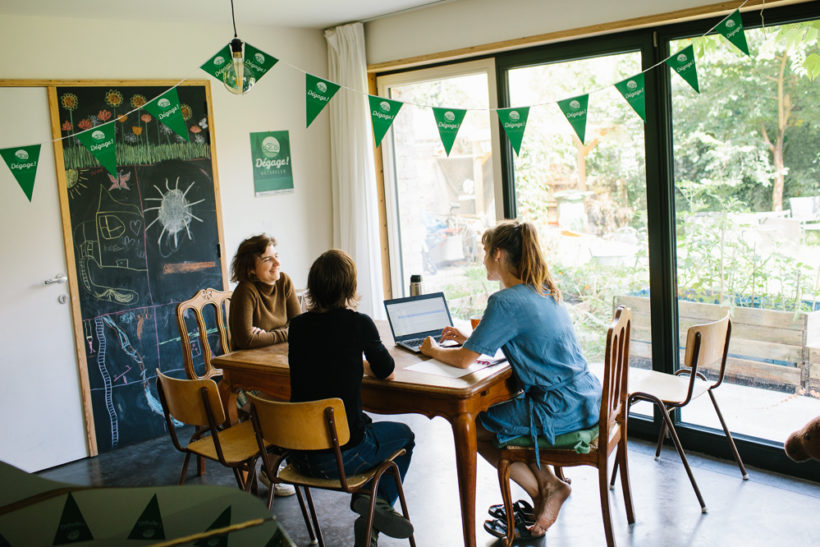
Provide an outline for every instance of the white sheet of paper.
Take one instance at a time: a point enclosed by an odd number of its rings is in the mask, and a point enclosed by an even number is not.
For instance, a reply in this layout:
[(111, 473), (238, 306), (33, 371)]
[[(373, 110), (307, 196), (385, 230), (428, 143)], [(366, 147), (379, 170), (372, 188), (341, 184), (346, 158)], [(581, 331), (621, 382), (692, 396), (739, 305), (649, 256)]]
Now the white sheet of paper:
[(464, 369), (449, 365), (435, 359), (420, 362), (406, 367), (405, 370), (410, 370), (423, 373), (452, 378), (458, 378), (488, 367), (489, 356), (483, 355), (481, 357), (485, 358), (486, 362), (482, 363), (476, 362)]

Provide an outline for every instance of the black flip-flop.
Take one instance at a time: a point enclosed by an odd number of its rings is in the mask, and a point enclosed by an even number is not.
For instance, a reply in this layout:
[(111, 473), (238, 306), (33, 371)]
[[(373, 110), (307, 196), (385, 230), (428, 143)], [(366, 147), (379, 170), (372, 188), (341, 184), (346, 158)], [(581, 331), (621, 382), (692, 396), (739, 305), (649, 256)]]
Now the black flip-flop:
[[(506, 522), (498, 519), (484, 521), (484, 529), (490, 534), (498, 538), (505, 538), (507, 534)], [(521, 519), (516, 518), (515, 527), (515, 538), (524, 540), (540, 538), (544, 536), (544, 534), (534, 535), (528, 530)]]
[[(528, 526), (535, 523), (535, 519), (534, 510), (530, 503), (522, 499), (515, 502), (514, 501), (513, 508), (515, 516), (520, 518)], [(506, 514), (503, 503), (492, 505), (488, 508), (488, 513), (491, 517), (506, 522)]]

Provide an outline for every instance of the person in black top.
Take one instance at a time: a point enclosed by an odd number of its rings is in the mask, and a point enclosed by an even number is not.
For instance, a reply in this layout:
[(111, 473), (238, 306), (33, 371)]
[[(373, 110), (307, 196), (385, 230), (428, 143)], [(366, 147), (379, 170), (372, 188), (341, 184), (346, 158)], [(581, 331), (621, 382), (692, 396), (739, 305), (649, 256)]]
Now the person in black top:
[[(291, 319), (289, 333), (289, 355), (291, 400), (295, 402), (337, 397), (343, 399), (351, 436), (348, 443), (341, 447), (345, 474), (356, 474), (375, 467), (400, 448), (405, 448), (405, 454), (394, 459), (403, 480), (409, 466), (414, 445), (414, 433), (403, 423), (383, 421), (375, 422), (362, 411), (361, 386), (363, 373), (385, 380), (393, 379), (394, 361), (381, 341), (375, 324), (369, 316), (354, 311), (358, 300), (356, 267), (351, 257), (341, 250), (331, 250), (322, 254), (312, 265), (308, 277), (308, 312)], [(405, 538), (412, 534), (412, 524), (392, 508), (399, 495), (393, 475), (385, 474), (379, 483), (372, 538), (380, 531), (393, 537)], [(337, 461), (332, 451), (294, 453), (288, 460), (306, 475), (338, 479)], [(357, 546), (363, 541), (370, 498), (363, 495), (353, 495), (350, 508), (360, 514), (354, 526)]]

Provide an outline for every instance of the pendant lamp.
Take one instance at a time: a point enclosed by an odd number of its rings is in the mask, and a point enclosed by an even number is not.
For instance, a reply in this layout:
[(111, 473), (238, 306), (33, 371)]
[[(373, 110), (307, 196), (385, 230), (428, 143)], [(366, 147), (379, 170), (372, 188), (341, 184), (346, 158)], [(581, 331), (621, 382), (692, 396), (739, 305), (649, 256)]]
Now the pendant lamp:
[(247, 93), (256, 84), (256, 78), (252, 76), (246, 76), (245, 71), (243, 49), (243, 44), (242, 40), (238, 38), (235, 19), (233, 0), (231, 0), (231, 10), (234, 32), (234, 37), (229, 44), (232, 57), (230, 64), (227, 69), (223, 72), (222, 79), (224, 86), (231, 92), (238, 95)]

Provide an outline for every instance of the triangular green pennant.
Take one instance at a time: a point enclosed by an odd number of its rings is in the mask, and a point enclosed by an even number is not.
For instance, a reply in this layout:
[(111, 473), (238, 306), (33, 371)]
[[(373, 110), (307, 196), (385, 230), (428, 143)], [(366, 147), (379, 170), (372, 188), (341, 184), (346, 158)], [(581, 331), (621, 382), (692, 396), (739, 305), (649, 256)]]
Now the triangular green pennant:
[(152, 540), (165, 539), (163, 524), (156, 494), (153, 496), (137, 521), (127, 539), (142, 540)]
[(229, 44), (227, 45), (219, 51), (203, 64), (200, 68), (221, 81), (225, 81), (225, 73), (231, 66), (232, 55)]
[[(194, 547), (227, 547), (228, 543), (228, 533), (216, 535), (203, 538), (194, 543)], [(231, 508), (229, 505), (209, 527), (205, 532), (226, 527), (230, 525), (231, 515)]]
[(519, 107), (517, 108), (505, 108), (497, 110), (498, 117), (516, 155), (520, 155), (520, 148), (527, 122), (529, 107)]
[(141, 107), (144, 109), (168, 127), (187, 141), (189, 138), (189, 133), (182, 112), (176, 88), (172, 88)]
[(579, 95), (579, 96), (566, 99), (558, 102), (558, 105), (573, 128), (581, 141), (584, 144), (586, 123), (587, 118), (588, 102), (589, 94)]
[(281, 528), (277, 527), (274, 533), (264, 547), (288, 547), (292, 544), (288, 540)]
[(63, 510), (55, 537), (52, 545), (59, 545), (93, 540), (93, 536), (84, 519), (71, 493), (69, 491)]
[(641, 118), (644, 122), (646, 121), (645, 106), (645, 78), (643, 73), (638, 74), (614, 84), (616, 88), (622, 95), (634, 110)]
[(32, 200), (33, 191), (41, 144), (1, 149), (0, 153), (29, 201)]
[(717, 25), (716, 30), (725, 37), (743, 53), (749, 55), (748, 47), (741, 17), (739, 10), (735, 10), (734, 12)]
[(668, 58), (665, 62), (678, 73), (695, 91), (699, 93), (699, 89), (694, 51), (692, 45), (689, 46)]
[(403, 104), (402, 102), (383, 98), (376, 96), (368, 95), (369, 103), (376, 146), (380, 145), (382, 139), (390, 127)]
[(433, 107), (433, 112), (442, 143), (448, 157), (466, 112), (464, 109), (453, 109)]
[(306, 93), (306, 129), (312, 122), (329, 102), (341, 86), (334, 83), (306, 73), (306, 81), (305, 85)]
[(76, 135), (77, 139), (83, 144), (108, 172), (115, 176), (118, 176), (117, 169), (115, 137), (115, 127), (113, 122), (107, 123), (90, 129)]
[(245, 41), (244, 50), (244, 66), (247, 77), (252, 78), (258, 82), (278, 61), (278, 59), (256, 48)]

